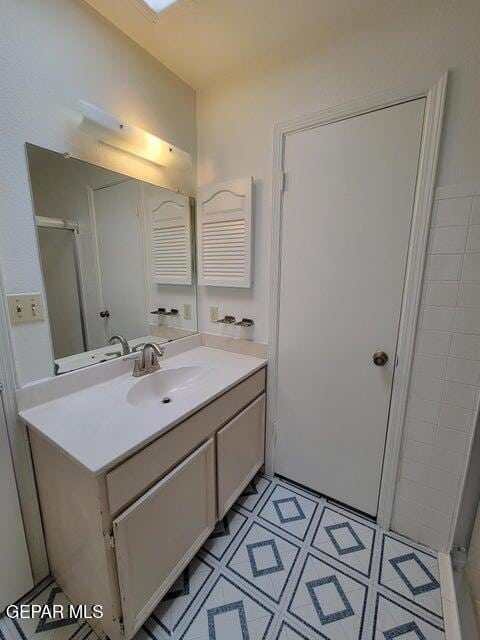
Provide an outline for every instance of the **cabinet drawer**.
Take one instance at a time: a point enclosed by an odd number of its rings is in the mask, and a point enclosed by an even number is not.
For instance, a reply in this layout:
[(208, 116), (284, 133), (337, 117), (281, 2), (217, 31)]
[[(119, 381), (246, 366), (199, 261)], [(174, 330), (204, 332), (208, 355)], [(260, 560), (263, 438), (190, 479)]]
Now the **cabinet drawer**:
[(264, 463), (265, 428), (265, 393), (217, 433), (217, 471), (218, 505), (218, 518), (221, 519), (230, 508), (248, 483)]
[(117, 518), (113, 523), (118, 571), (126, 637), (130, 639), (204, 542), (215, 526), (215, 469), (214, 440), (210, 439)]
[(140, 495), (175, 465), (214, 433), (230, 419), (264, 391), (265, 387), (265, 368), (251, 376), (172, 429), (112, 471), (107, 476), (107, 482), (110, 510), (113, 516)]

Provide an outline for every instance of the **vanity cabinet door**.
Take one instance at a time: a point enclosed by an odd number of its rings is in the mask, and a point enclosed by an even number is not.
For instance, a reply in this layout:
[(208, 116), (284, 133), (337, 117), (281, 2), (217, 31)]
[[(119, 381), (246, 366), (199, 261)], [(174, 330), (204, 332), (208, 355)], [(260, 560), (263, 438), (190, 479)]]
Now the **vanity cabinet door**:
[(220, 520), (230, 508), (248, 483), (264, 463), (265, 427), (265, 394), (263, 394), (217, 433), (217, 470), (218, 502), (218, 516)]
[(113, 524), (119, 580), (126, 637), (131, 638), (198, 550), (215, 526), (215, 467), (214, 442), (211, 438), (118, 517)]

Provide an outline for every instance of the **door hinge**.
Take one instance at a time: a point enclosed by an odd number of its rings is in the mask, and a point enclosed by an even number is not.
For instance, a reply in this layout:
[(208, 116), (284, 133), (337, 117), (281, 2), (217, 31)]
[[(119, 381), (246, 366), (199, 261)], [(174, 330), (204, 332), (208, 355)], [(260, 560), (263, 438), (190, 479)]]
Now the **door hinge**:
[(119, 621), (120, 633), (123, 635), (125, 635), (125, 627), (124, 623), (123, 618), (120, 618)]
[(281, 181), (281, 187), (280, 187), (282, 192), (287, 190), (288, 184), (288, 175), (286, 171), (282, 172)]
[(105, 537), (108, 547), (112, 549), (115, 549), (115, 539), (113, 533), (113, 532), (109, 534), (105, 534)]
[(273, 441), (274, 445), (276, 444), (277, 440), (277, 421), (274, 421), (273, 424)]

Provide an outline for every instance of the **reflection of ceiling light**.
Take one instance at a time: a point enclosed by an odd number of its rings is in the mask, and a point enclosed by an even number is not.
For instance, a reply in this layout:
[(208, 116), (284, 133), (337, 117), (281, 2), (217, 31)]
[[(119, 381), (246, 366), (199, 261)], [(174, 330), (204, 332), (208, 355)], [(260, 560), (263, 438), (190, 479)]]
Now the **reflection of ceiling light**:
[(147, 132), (134, 126), (125, 123), (108, 113), (81, 100), (81, 110), (83, 118), (79, 127), (81, 131), (101, 141), (163, 166), (181, 169), (191, 169), (192, 161), (190, 154)]
[(157, 14), (161, 12), (176, 2), (176, 0), (143, 0), (148, 7)]

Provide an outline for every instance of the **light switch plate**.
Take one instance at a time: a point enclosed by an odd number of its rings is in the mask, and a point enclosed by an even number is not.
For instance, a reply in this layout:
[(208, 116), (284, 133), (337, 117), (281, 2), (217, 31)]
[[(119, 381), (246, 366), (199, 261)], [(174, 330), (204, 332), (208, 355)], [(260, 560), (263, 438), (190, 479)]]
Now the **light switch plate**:
[(187, 320), (191, 320), (191, 304), (184, 304), (184, 319)]
[(25, 294), (11, 294), (7, 295), (7, 299), (10, 319), (12, 325), (41, 321), (45, 320), (42, 296), (40, 293), (29, 293)]
[(218, 307), (216, 306), (211, 306), (210, 309), (210, 322), (215, 323), (218, 321)]

